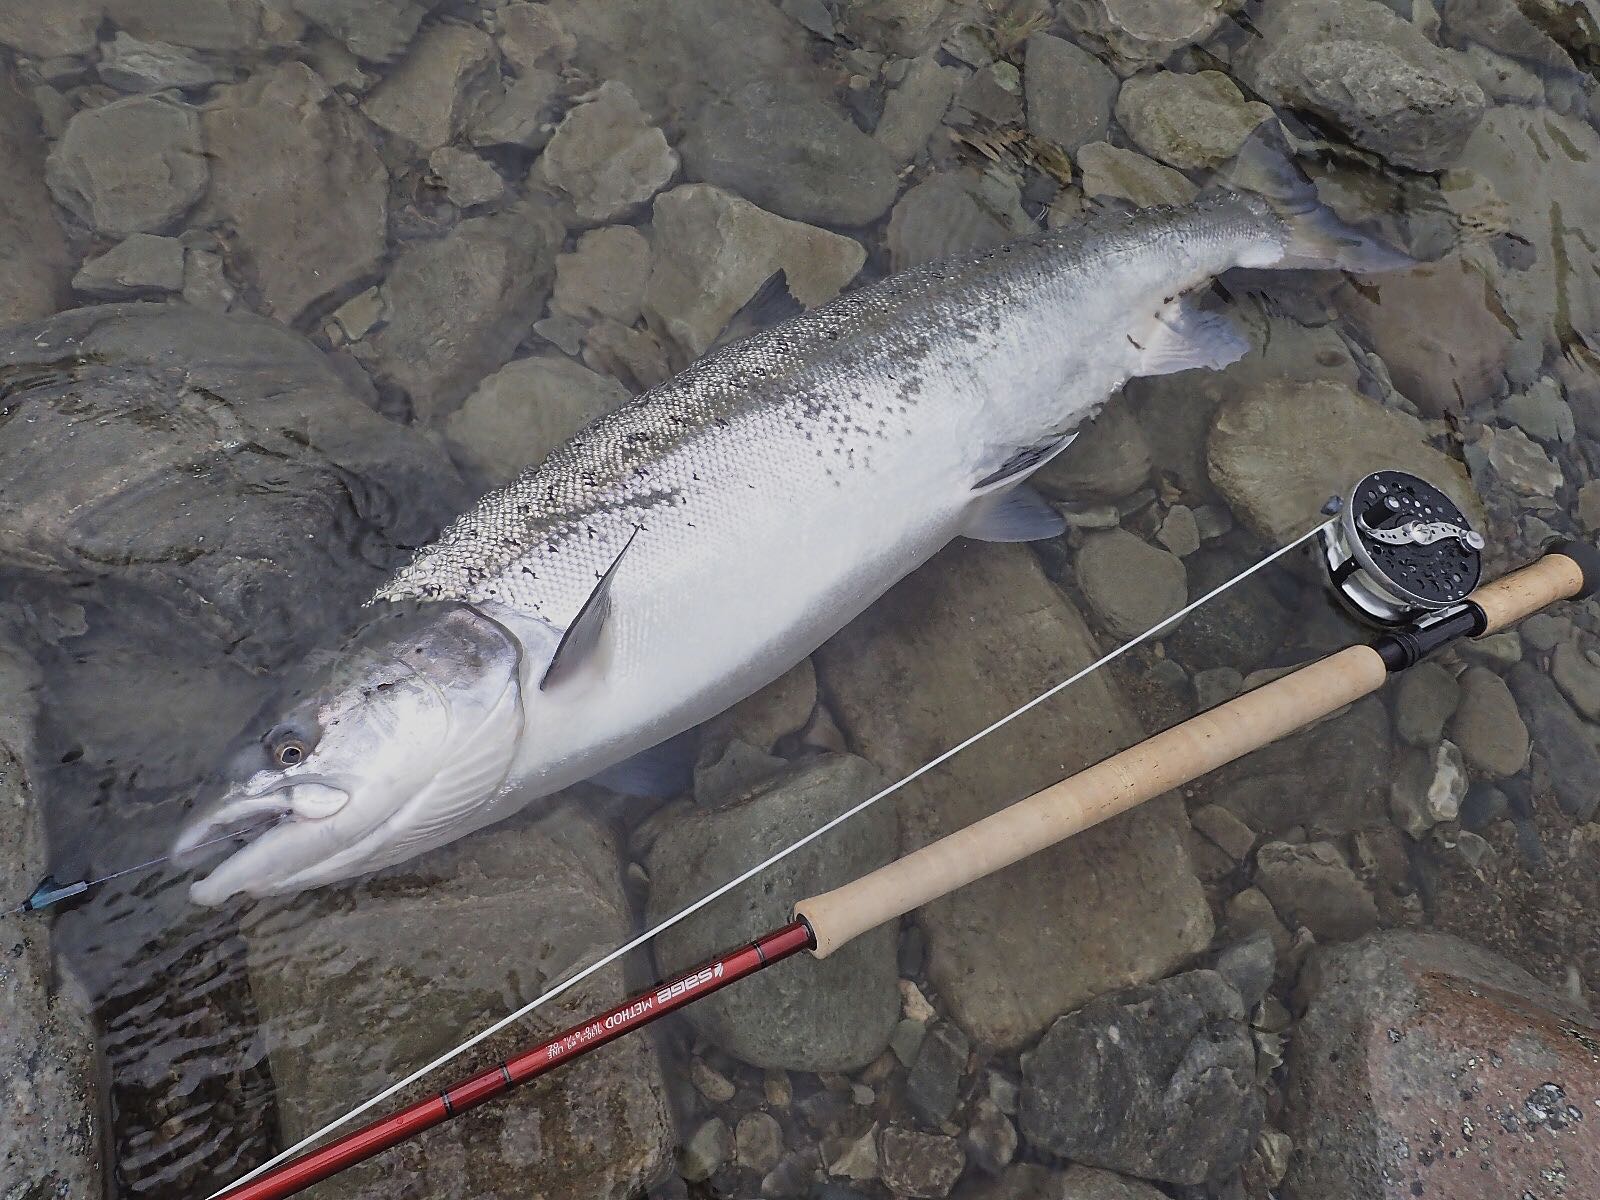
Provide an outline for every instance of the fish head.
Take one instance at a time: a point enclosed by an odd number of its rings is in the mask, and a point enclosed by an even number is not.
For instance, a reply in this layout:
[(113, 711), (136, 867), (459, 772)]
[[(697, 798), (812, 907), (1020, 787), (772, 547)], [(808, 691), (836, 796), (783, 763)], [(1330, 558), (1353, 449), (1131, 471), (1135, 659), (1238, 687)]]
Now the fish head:
[(173, 851), (181, 860), (235, 832), (254, 832), (252, 839), (190, 888), (191, 900), (213, 906), (240, 892), (259, 897), (302, 890), (373, 871), (459, 837), (485, 822), (509, 770), (523, 727), (519, 642), (503, 625), (471, 605), (439, 602), (399, 605), (380, 601), (335, 648), (311, 655), (257, 720), (240, 735), (208, 789), (214, 796), (182, 831)]

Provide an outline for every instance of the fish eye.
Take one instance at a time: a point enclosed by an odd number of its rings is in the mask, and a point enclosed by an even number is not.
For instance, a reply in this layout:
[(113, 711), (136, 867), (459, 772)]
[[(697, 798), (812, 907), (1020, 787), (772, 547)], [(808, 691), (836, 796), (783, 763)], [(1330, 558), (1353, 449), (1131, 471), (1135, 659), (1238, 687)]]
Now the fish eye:
[(270, 746), (270, 752), (275, 763), (282, 768), (297, 766), (304, 761), (308, 751), (306, 744), (300, 739), (292, 735), (287, 735), (280, 738)]

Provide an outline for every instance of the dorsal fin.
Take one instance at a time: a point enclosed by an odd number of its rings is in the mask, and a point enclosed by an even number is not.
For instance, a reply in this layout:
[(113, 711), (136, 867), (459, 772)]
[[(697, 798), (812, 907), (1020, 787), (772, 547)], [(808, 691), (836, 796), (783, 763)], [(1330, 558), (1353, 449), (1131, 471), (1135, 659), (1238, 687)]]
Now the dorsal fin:
[(539, 683), (541, 691), (569, 676), (585, 661), (596, 645), (610, 611), (609, 590), (617, 568), (638, 534), (640, 528), (636, 526), (628, 540), (599, 580), (577, 615), (564, 633)]
[(790, 292), (785, 270), (780, 269), (765, 280), (751, 297), (731, 318), (723, 330), (708, 348), (708, 352), (742, 340), (802, 313), (805, 308)]

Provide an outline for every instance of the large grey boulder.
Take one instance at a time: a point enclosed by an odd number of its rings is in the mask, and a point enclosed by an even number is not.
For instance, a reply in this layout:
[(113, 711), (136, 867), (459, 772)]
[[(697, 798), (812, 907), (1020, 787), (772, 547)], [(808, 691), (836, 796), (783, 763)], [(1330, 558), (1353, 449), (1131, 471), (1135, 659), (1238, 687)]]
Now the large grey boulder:
[(1238, 64), (1241, 79), (1272, 104), (1306, 111), (1333, 124), (1357, 144), (1399, 165), (1429, 172), (1452, 165), (1484, 113), (1486, 102), (1482, 91), (1465, 68), (1424, 36), (1420, 29), (1377, 0), (1291, 0), (1265, 9), (1258, 24), (1259, 33)]
[(1255, 1080), (1255, 1052), (1240, 995), (1216, 972), (1205, 970), (1179, 975), (1142, 988), (1102, 998), (1056, 1021), (1037, 1046), (1022, 1055), (1023, 1084), (1019, 1117), (1023, 1135), (1035, 1148), (1080, 1162), (1142, 1177), (1192, 1185), (1225, 1177), (1242, 1163), (1261, 1128), (1265, 1108)]
[[(364, 882), (322, 890), (296, 903), (258, 907), (246, 923), (251, 990), (261, 1011), (284, 1135), (298, 1140), (359, 1097), (379, 1090), (627, 939), (632, 921), (616, 869), (616, 847), (607, 834), (580, 816), (559, 823), (506, 825)], [(673, 1139), (660, 1068), (650, 1039), (632, 1037), (575, 1061), (512, 1099), (428, 1132), (388, 1153), (382, 1161), (322, 1184), (328, 1196), (344, 1200), (391, 1195), (396, 1173), (426, 1190), (476, 1200), (521, 1200), (531, 1194), (623, 1200), (656, 1178), (669, 1162)], [(463, 1077), (615, 1003), (630, 990), (621, 963), (595, 974), (446, 1069), (446, 1077)], [(429, 1079), (415, 1094), (433, 1094), (441, 1082)]]
[(207, 220), (226, 224), (235, 234), (229, 246), (235, 270), (261, 294), (261, 312), (293, 325), (313, 306), (327, 299), (342, 299), (377, 272), (386, 250), (389, 176), (378, 156), (370, 128), (309, 66), (291, 62), (257, 71), (244, 83), (221, 89), (200, 115), (210, 153), (211, 185), (202, 211)]
[[(724, 1050), (756, 1066), (811, 1071), (853, 1071), (884, 1052), (900, 1013), (895, 952), (898, 921), (870, 931), (824, 960), (801, 958), (689, 1008), (688, 1020)], [(853, 756), (831, 755), (808, 761), (730, 804), (713, 810), (687, 810), (660, 832), (646, 860), (652, 883), (647, 920), (656, 922), (877, 790), (885, 782), (870, 764)], [(884, 802), (861, 813), (833, 835), (817, 841), (665, 933), (656, 942), (657, 966), (665, 977), (787, 922), (794, 901), (839, 886), (892, 860), (900, 851), (899, 823), (894, 807)]]
[[(1042, 1030), (1056, 1016), (1106, 991), (1159, 978), (1209, 942), (1213, 923), (1183, 843), (1185, 820), (1176, 802), (1163, 798), (921, 908), (915, 917), (928, 937), (928, 975), (954, 1018), (975, 1041), (1014, 1048)], [(888, 773), (902, 775), (1098, 656), (1100, 651), (1083, 620), (1025, 547), (957, 543), (899, 585), (820, 650), (815, 658), (821, 687), (852, 746)], [(1139, 739), (1140, 730), (1110, 679), (1101, 672), (1082, 681), (1043, 712), (971, 748), (897, 797), (908, 850), (924, 845)]]

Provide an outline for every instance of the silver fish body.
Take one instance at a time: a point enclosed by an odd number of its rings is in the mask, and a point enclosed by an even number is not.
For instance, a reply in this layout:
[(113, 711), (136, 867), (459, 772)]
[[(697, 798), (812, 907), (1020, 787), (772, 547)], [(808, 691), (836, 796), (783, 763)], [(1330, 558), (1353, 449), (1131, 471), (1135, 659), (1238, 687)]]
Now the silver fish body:
[[(191, 890), (195, 899), (213, 904), (232, 892), (290, 891), (388, 865), (500, 819), (533, 800), (611, 769), (724, 709), (798, 662), (958, 534), (1012, 540), (1044, 536), (1054, 515), (1042, 506), (1014, 511), (1021, 483), (1130, 377), (1233, 362), (1248, 346), (1226, 321), (1193, 306), (1192, 294), (1232, 267), (1393, 264), (1295, 193), (1294, 211), (1252, 195), (1218, 194), (1190, 207), (1101, 216), (960, 260), (938, 261), (863, 288), (719, 351), (589, 427), (505, 487), (484, 496), (374, 597), (448, 611), (463, 630), (468, 613), (503, 633), (518, 655), (517, 707), (462, 668), (436, 690), (461, 693), (460, 711), (499, 714), (492, 734), (460, 720), (412, 788), (361, 789), (353, 764), (321, 762), (315, 744), (283, 776), (343, 780), (334, 796), (311, 791), (323, 809), (371, 807), (399, 814), (375, 823), (371, 816), (292, 814), (290, 824), (332, 819), (363, 830), (359, 846), (328, 832), (322, 857), (302, 852), (273, 870), (271, 850), (254, 844), (250, 871), (223, 868)], [(180, 848), (198, 844), (243, 811), (259, 812), (286, 784), (257, 776), (236, 786), (180, 839)], [(551, 660), (572, 626), (599, 629), (577, 666), (555, 678)], [(356, 722), (360, 703), (318, 702)]]

